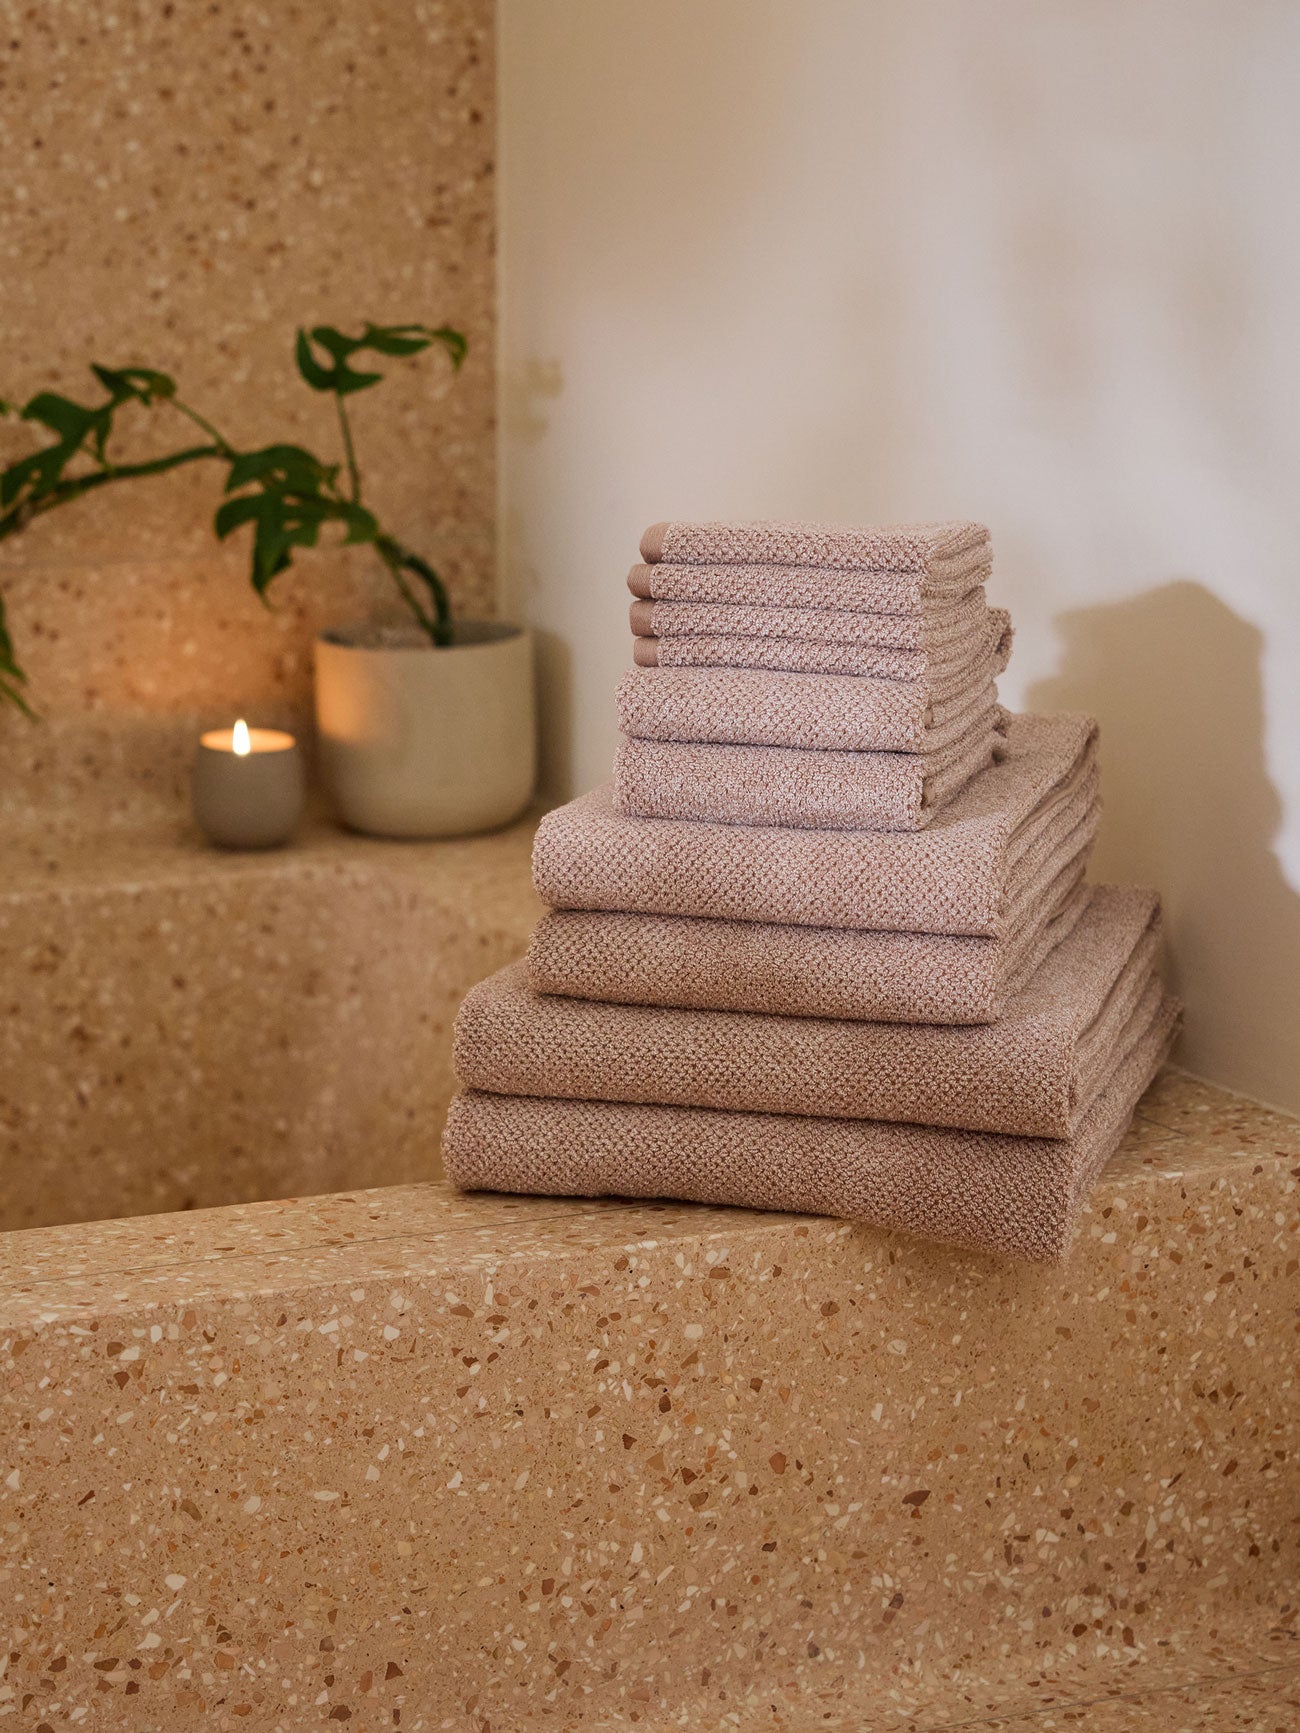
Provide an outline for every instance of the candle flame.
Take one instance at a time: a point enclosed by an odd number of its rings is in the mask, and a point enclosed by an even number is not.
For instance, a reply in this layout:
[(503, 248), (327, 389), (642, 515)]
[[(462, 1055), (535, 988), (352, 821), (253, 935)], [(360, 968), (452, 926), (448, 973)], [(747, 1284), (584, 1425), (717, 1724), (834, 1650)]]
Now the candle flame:
[(241, 717), (234, 725), (232, 733), (232, 749), (235, 754), (241, 756), (249, 755), (251, 751), (251, 742), (248, 726)]

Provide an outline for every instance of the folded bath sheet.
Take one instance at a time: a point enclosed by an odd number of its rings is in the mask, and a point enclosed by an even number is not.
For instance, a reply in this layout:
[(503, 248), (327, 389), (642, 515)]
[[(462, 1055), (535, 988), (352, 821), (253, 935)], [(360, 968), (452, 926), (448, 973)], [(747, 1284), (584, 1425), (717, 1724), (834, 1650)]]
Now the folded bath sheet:
[[(996, 701), (996, 689), (990, 682), (957, 715), (947, 715), (927, 733), (924, 751), (840, 751), (771, 745), (721, 744), (623, 738), (615, 754), (614, 803), (621, 813), (641, 818), (697, 820), (745, 826), (914, 831), (924, 828), (994, 758), (1006, 720)], [(771, 675), (756, 678), (815, 679), (834, 677)]]
[(1036, 1261), (1059, 1259), (1068, 1247), (1080, 1206), (1100, 1171), (1121, 1141), (1135, 1105), (1165, 1056), (1177, 1024), (1177, 1001), (1163, 995), (1145, 1003), (1126, 1028), (1106, 1082), (1068, 1140), (1015, 1137), (888, 1123), (480, 1093), (461, 1094), (452, 1102), (442, 1143), (446, 1172), (461, 1188), (567, 1196), (663, 1198), (842, 1217), (978, 1251)]
[(556, 908), (606, 910), (845, 928), (998, 937), (1010, 930), (1010, 902), (1035, 863), (1078, 824), (1095, 796), (1095, 722), (1084, 715), (1011, 716), (1000, 762), (980, 774), (921, 832), (779, 828), (629, 817), (616, 811), (608, 786), (547, 814), (538, 829), (533, 856), (534, 884), (543, 901)]
[(453, 1048), (456, 1073), (463, 1086), (488, 1092), (916, 1123), (1021, 1136), (1069, 1137), (1104, 1085), (1134, 1015), (1149, 1017), (1162, 992), (1154, 971), (1158, 948), (1158, 901), (1153, 892), (1099, 886), (1077, 924), (994, 1024), (979, 1026), (916, 1025), (613, 1004), (534, 993), (523, 962), (512, 964), (471, 989), (457, 1016)]
[(986, 642), (963, 668), (914, 680), (731, 667), (634, 667), (624, 677), (616, 693), (619, 724), (626, 736), (644, 740), (778, 746), (809, 750), (872, 752), (920, 752), (949, 743), (964, 731), (975, 709), (990, 707), (996, 696), (991, 683), (1006, 667), (999, 642)]
[(985, 582), (992, 562), (988, 530), (974, 523), (948, 523), (890, 528), (861, 528), (813, 524), (706, 524), (662, 523), (648, 530), (640, 543), (644, 565), (634, 567), (627, 580), (634, 594), (643, 598), (903, 614), (920, 613), (932, 600), (965, 596)]
[[(935, 691), (954, 685), (965, 670), (977, 664), (986, 650), (994, 656), (999, 673), (1008, 663), (1013, 634), (1008, 612), (987, 607), (979, 596), (979, 611), (969, 628), (953, 638), (927, 641), (922, 647), (902, 647), (847, 640), (819, 639), (812, 633), (785, 635), (761, 631), (748, 635), (708, 633), (634, 637), (633, 660), (638, 667), (736, 668), (873, 677), (890, 681), (929, 681)], [(819, 617), (850, 620), (868, 624), (896, 622), (917, 624), (906, 616), (828, 615)], [(698, 605), (633, 603), (634, 626), (637, 608), (679, 607), (691, 612)], [(810, 609), (800, 617), (815, 622), (819, 616)], [(751, 614), (783, 612), (778, 610), (749, 610)]]
[(662, 641), (708, 637), (746, 638), (761, 637), (814, 641), (844, 646), (919, 652), (934, 657), (962, 655), (973, 645), (980, 645), (1010, 623), (1006, 610), (991, 610), (981, 589), (962, 598), (927, 602), (923, 611), (913, 614), (886, 614), (833, 608), (785, 607), (708, 602), (634, 599), (629, 608), (633, 634)]
[(1083, 821), (1028, 873), (1008, 908), (1007, 931), (999, 938), (884, 932), (613, 912), (550, 911), (534, 929), (527, 958), (531, 986), (541, 993), (620, 1003), (911, 1023), (983, 1024), (1001, 1017), (1009, 1000), (1076, 926), (1090, 895), (1082, 880), (1100, 812), (1095, 800)]

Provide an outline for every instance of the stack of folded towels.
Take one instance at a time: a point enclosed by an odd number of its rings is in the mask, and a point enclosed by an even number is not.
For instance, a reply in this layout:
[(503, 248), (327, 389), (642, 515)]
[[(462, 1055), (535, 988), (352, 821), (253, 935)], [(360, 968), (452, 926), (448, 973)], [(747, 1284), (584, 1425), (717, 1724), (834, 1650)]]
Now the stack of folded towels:
[(447, 1172), (461, 1187), (550, 1194), (656, 1197), (838, 1215), (986, 1251), (1040, 1260), (1064, 1255), (1080, 1205), (1169, 1047), (1179, 1012), (1156, 975), (1160, 910), (1154, 893), (1083, 882), (1099, 814), (1096, 726), (1087, 716), (1007, 715), (994, 686), (1010, 652), (1010, 619), (984, 599), (991, 558), (988, 531), (972, 523), (895, 528), (669, 523), (648, 531), (630, 578), (635, 665), (622, 684), (614, 782), (548, 815), (537, 834), (533, 879), (549, 909), (526, 957), (471, 991), (457, 1020), (455, 1058), (461, 1085), (443, 1137)]

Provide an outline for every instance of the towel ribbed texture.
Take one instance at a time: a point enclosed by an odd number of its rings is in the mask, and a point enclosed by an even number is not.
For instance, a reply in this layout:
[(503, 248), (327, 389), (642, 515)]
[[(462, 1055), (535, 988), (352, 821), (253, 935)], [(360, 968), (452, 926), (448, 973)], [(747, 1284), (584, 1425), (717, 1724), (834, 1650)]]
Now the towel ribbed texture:
[(1000, 635), (1011, 624), (1005, 610), (989, 609), (982, 589), (958, 600), (928, 603), (918, 614), (887, 614), (827, 608), (634, 599), (630, 606), (630, 624), (635, 635), (666, 641), (718, 636), (737, 638), (770, 637), (867, 648), (902, 650), (960, 658)]
[(1177, 1022), (1177, 1003), (1166, 996), (1129, 1024), (1114, 1072), (1070, 1139), (1056, 1140), (973, 1133), (907, 1124), (516, 1096), (471, 1092), (453, 1100), (443, 1140), (448, 1175), (463, 1188), (568, 1196), (668, 1198), (749, 1208), (829, 1215), (905, 1232), (958, 1247), (1034, 1261), (1059, 1259), (1067, 1250), (1082, 1199), (1122, 1138), (1136, 1104), (1167, 1053)]
[(457, 1074), (468, 1087), (500, 1092), (922, 1123), (1026, 1136), (1069, 1137), (1111, 1070), (1119, 1037), (1143, 994), (1156, 993), (1157, 901), (1151, 892), (1100, 887), (1069, 937), (1053, 952), (996, 1023), (970, 1027), (872, 1022), (615, 1004), (536, 994), (520, 961), (471, 989), (457, 1016), (454, 1049)]
[(1011, 717), (1002, 760), (974, 779), (923, 832), (824, 830), (634, 819), (617, 812), (607, 786), (547, 814), (538, 829), (533, 856), (534, 887), (552, 907), (622, 911), (938, 934), (1000, 936), (1006, 929), (1008, 892), (1026, 856), (1051, 832), (1071, 829), (1083, 814), (1096, 730), (1090, 717), (1068, 715)]

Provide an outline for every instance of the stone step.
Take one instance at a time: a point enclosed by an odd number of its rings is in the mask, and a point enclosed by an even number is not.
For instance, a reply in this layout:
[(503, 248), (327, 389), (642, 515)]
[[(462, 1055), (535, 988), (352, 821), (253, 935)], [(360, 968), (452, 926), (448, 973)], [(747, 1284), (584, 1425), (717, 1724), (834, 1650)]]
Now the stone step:
[(10, 1659), (0, 1690), (28, 1724), (137, 1728), (457, 1727), (936, 1728), (988, 1725), (1101, 1729), (1300, 1725), (1294, 1718), (1300, 1495), (1296, 1350), (1300, 1313), (1300, 1123), (1169, 1071), (1149, 1092), (1123, 1151), (1098, 1185), (1067, 1263), (1038, 1269), (964, 1255), (833, 1221), (681, 1206), (460, 1197), (435, 1184), (13, 1234), (0, 1239), (0, 1369), (4, 1373), (0, 1577)]

